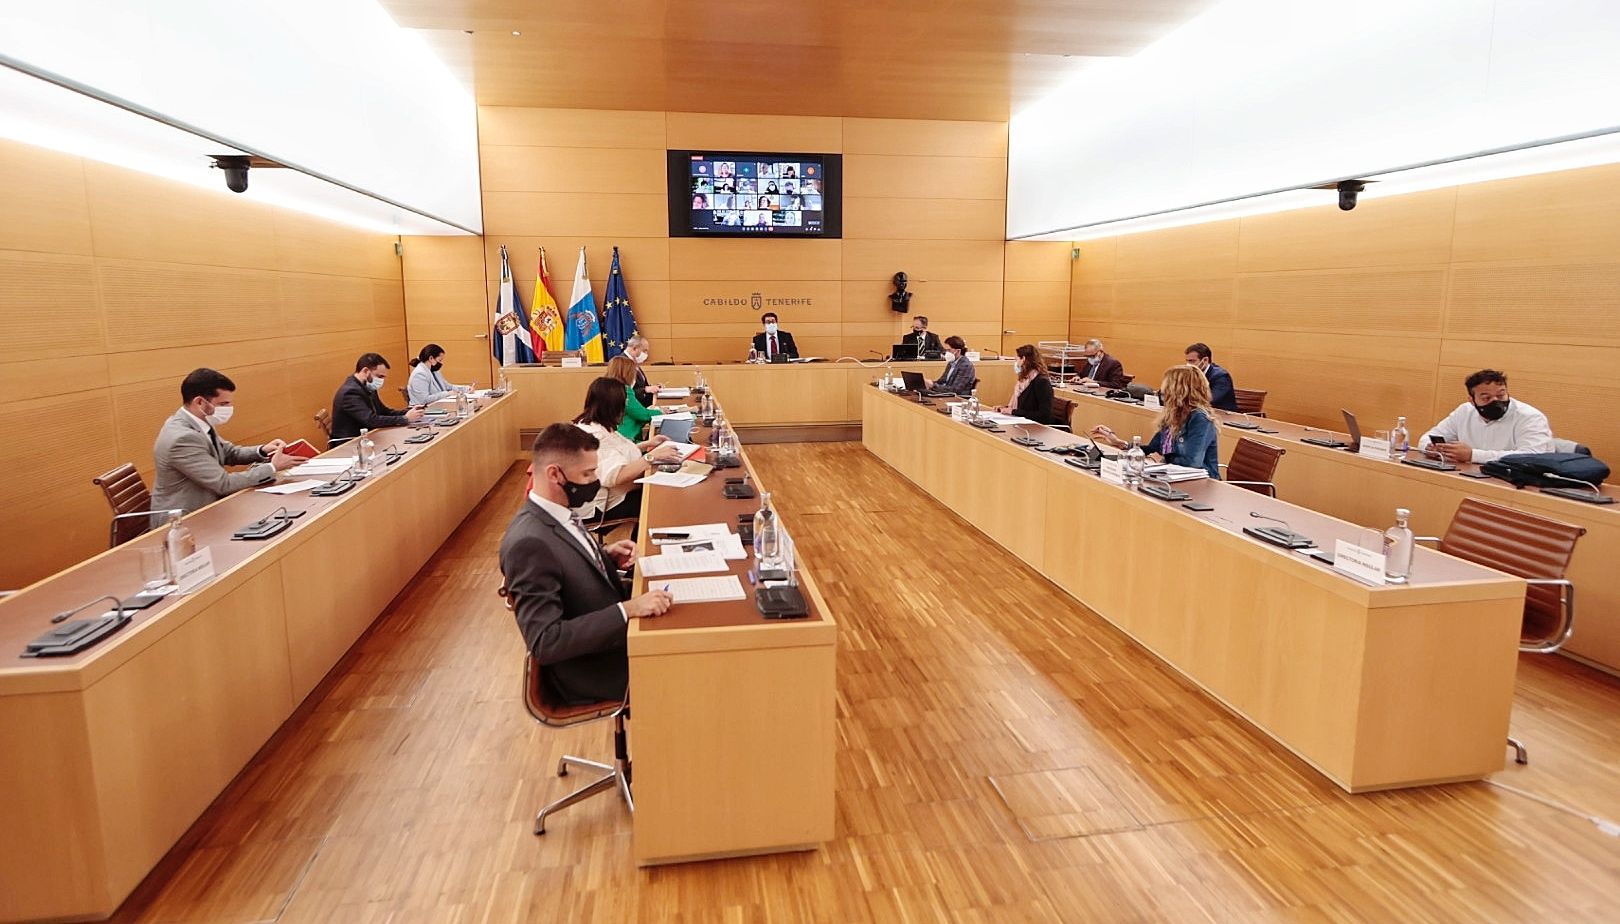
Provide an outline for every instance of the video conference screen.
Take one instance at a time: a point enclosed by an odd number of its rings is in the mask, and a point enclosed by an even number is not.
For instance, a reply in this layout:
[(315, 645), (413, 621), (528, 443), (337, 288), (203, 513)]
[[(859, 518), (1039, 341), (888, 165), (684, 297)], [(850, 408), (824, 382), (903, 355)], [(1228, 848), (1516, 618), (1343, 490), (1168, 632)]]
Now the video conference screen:
[(671, 234), (678, 236), (794, 236), (839, 237), (837, 199), (838, 155), (827, 155), (684, 151), (670, 153)]

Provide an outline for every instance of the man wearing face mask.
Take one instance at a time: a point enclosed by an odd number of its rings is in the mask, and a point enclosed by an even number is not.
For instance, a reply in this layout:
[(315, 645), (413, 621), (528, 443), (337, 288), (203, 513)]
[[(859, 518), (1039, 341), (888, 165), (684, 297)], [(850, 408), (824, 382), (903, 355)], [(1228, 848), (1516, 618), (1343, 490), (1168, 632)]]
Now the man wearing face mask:
[[(156, 471), (152, 500), (152, 510), (180, 509), (188, 513), (239, 490), (272, 482), (276, 472), (298, 465), (301, 460), (283, 453), (284, 441), (277, 439), (256, 447), (238, 446), (219, 437), (215, 428), (228, 422), (233, 414), (234, 382), (216, 370), (200, 368), (187, 375), (181, 385), (183, 404), (163, 425), (153, 448)], [(245, 472), (227, 472), (226, 465), (249, 465)]]
[(637, 399), (645, 407), (651, 407), (653, 400), (661, 390), (662, 385), (650, 385), (643, 368), (650, 357), (650, 345), (647, 339), (638, 333), (628, 340), (624, 354), (636, 364), (636, 377), (632, 388)]
[(926, 386), (930, 391), (947, 392), (962, 396), (970, 395), (977, 379), (973, 362), (967, 358), (965, 341), (959, 336), (952, 335), (944, 341), (946, 365), (945, 371), (938, 380), (926, 381)]
[(582, 704), (624, 697), (628, 681), (626, 630), (628, 619), (662, 616), (674, 602), (668, 592), (653, 591), (625, 600), (620, 577), (635, 563), (635, 544), (626, 539), (603, 548), (582, 523), (576, 511), (595, 497), (601, 485), (596, 474), (598, 439), (572, 424), (556, 423), (545, 428), (535, 440), (532, 457), (533, 486), (525, 504), (514, 517), (502, 541), (499, 557), (508, 595), (526, 647), (543, 666), (550, 695), (561, 703)]
[(928, 330), (928, 317), (919, 315), (913, 317), (912, 333), (907, 336), (906, 343), (916, 344), (916, 357), (920, 359), (939, 358), (943, 349), (939, 336)]
[(1548, 419), (1543, 413), (1524, 402), (1510, 397), (1505, 373), (1486, 368), (1471, 375), (1464, 382), (1470, 398), (1427, 432), (1418, 447), (1431, 456), (1439, 455), (1449, 461), (1482, 464), (1512, 453), (1540, 453), (1556, 451)]
[(402, 426), (419, 421), (424, 413), (418, 406), (403, 411), (390, 408), (380, 398), (390, 366), (379, 353), (365, 353), (357, 361), (354, 373), (344, 381), (334, 396), (333, 403), (329, 447), (357, 437), (361, 429), (372, 430)]
[(768, 362), (778, 355), (791, 359), (797, 359), (799, 354), (791, 333), (779, 329), (777, 315), (773, 312), (766, 312), (761, 318), (765, 330), (753, 336), (753, 350)]
[[(1082, 349), (1085, 359), (1078, 369), (1084, 382), (1088, 382), (1110, 389), (1123, 389), (1131, 379), (1124, 373), (1122, 364), (1118, 359), (1107, 354), (1101, 341), (1094, 338), (1087, 341)], [(1188, 354), (1193, 352), (1189, 347)]]

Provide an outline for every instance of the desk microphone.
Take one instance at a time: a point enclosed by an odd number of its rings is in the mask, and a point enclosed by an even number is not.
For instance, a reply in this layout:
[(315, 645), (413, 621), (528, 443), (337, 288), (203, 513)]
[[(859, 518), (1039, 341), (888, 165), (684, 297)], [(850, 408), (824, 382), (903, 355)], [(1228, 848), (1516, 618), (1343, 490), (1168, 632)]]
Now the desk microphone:
[(1268, 520), (1279, 524), (1293, 532), (1291, 524), (1287, 521), (1279, 518), (1264, 515), (1256, 511), (1251, 511), (1250, 516), (1257, 519)]
[(62, 623), (71, 617), (95, 604), (105, 600), (114, 602), (115, 616), (120, 619), (124, 618), (125, 610), (121, 599), (112, 595), (104, 595), (66, 611), (60, 612), (51, 617), (50, 622), (54, 624)]

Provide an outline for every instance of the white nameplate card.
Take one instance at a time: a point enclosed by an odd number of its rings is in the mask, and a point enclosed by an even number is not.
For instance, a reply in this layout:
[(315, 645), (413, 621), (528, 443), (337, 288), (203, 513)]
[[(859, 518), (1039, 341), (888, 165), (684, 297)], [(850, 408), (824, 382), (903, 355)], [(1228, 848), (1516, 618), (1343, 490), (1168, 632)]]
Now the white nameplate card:
[(1360, 443), (1358, 454), (1362, 456), (1385, 459), (1390, 457), (1390, 441), (1363, 436)]
[(561, 358), (560, 368), (584, 368), (584, 363), (583, 358), (579, 356), (569, 356)]
[(1143, 396), (1143, 407), (1151, 409), (1157, 409), (1161, 408), (1161, 402), (1158, 396), (1152, 394)]
[(1386, 584), (1384, 555), (1343, 540), (1337, 540), (1335, 544), (1334, 561), (1333, 569), (1355, 579), (1378, 587)]
[(1103, 458), (1100, 464), (1100, 473), (1102, 480), (1110, 483), (1124, 485), (1124, 463), (1122, 459), (1111, 459)]
[(177, 593), (188, 593), (215, 577), (214, 565), (209, 547), (204, 546), (191, 555), (184, 558), (177, 565), (173, 579)]
[(976, 363), (980, 361), (980, 353), (977, 351), (967, 351), (965, 354), (967, 359), (971, 362)]

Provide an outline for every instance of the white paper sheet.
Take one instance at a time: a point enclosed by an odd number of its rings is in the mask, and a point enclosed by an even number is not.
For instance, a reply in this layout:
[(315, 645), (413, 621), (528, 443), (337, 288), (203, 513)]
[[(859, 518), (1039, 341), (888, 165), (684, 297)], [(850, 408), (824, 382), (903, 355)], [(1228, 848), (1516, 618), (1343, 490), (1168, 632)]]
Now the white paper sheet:
[(725, 572), (729, 570), (726, 559), (715, 551), (678, 552), (667, 550), (661, 554), (650, 556), (640, 559), (638, 565), (644, 576), (651, 578), (673, 575)]
[[(715, 540), (723, 541), (726, 536), (735, 536), (728, 524), (722, 523), (713, 524), (677, 525), (655, 528), (649, 531), (654, 545), (670, 545)], [(677, 538), (667, 538), (672, 533), (681, 535)]]
[(301, 464), (288, 471), (288, 475), (294, 477), (320, 477), (332, 475), (346, 470), (352, 466), (354, 461), (352, 457), (330, 458), (316, 459)]
[(701, 603), (740, 600), (746, 599), (746, 594), (736, 574), (712, 577), (688, 578), (649, 582), (650, 589), (667, 591), (672, 594), (675, 603)]
[(687, 387), (664, 387), (660, 389), (657, 397), (661, 399), (667, 399), (686, 398), (690, 396), (691, 389)]
[(688, 541), (677, 544), (665, 544), (660, 546), (667, 551), (691, 552), (712, 551), (717, 552), (727, 560), (742, 560), (747, 558), (748, 552), (744, 547), (740, 537), (734, 532), (722, 538)]
[(651, 475), (638, 479), (633, 483), (640, 484), (678, 488), (687, 488), (701, 483), (706, 479), (704, 475), (676, 472), (657, 472)]
[(309, 490), (323, 483), (322, 481), (311, 479), (282, 483), (258, 489), (259, 492), (277, 495), (288, 495)]

